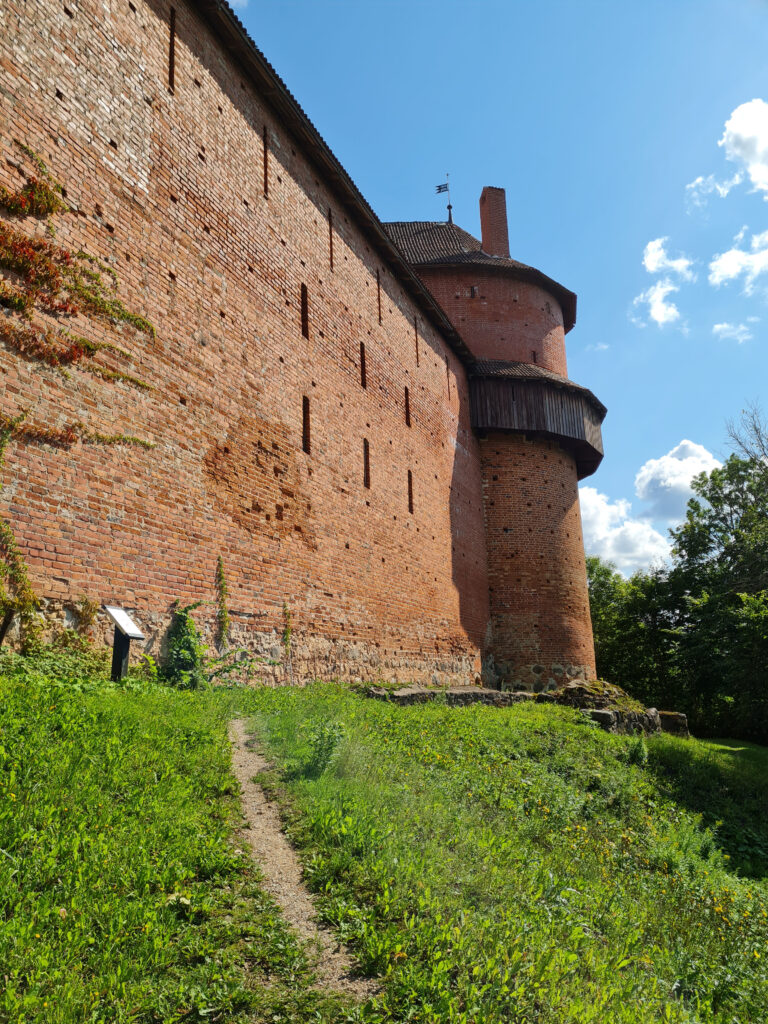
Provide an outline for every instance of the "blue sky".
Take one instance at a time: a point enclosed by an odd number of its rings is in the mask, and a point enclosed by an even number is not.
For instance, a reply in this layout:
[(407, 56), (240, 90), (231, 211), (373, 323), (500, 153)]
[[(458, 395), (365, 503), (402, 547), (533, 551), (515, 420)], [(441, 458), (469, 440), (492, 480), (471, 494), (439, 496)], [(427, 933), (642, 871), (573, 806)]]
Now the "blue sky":
[(426, 0), (248, 0), (237, 13), (382, 220), (443, 219), (446, 208), (433, 187), (450, 172), (455, 222), (479, 236), (478, 195), (485, 184), (507, 189), (511, 255), (542, 270), (579, 294), (577, 327), (567, 336), (569, 375), (595, 392), (610, 409), (604, 427), (606, 459), (581, 492), (587, 550), (611, 558), (627, 573), (665, 555), (667, 529), (683, 516), (690, 476), (727, 456), (726, 425), (749, 402), (764, 399), (768, 370), (768, 0), (646, 0), (630, 3), (613, 0), (476, 0), (472, 4)]

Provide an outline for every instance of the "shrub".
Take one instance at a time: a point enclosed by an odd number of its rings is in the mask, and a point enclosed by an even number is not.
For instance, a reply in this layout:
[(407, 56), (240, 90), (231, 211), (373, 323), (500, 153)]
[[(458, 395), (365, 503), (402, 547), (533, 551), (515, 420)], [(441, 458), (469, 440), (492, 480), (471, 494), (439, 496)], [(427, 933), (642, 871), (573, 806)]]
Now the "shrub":
[(203, 689), (206, 684), (204, 669), (204, 661), (206, 648), (202, 641), (195, 623), (190, 613), (202, 603), (198, 602), (183, 607), (176, 602), (173, 619), (169, 630), (167, 655), (162, 667), (163, 677), (170, 685), (180, 689)]
[(343, 726), (336, 722), (322, 722), (314, 727), (310, 733), (310, 755), (305, 768), (305, 775), (313, 779), (323, 774), (330, 765), (339, 744), (344, 737), (345, 733)]
[(648, 751), (645, 739), (642, 733), (638, 733), (632, 737), (628, 744), (627, 753), (627, 763), (642, 766), (646, 764), (648, 759)]

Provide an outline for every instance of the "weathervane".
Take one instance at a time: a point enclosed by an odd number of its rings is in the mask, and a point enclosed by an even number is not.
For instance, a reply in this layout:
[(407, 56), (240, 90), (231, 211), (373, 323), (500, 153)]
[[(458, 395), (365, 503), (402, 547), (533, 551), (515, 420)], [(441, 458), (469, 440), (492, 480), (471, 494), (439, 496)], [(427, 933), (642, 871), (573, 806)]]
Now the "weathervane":
[(452, 205), (450, 199), (449, 179), (449, 175), (446, 171), (446, 179), (445, 183), (436, 185), (436, 193), (447, 193), (448, 199), (447, 209), (448, 211), (448, 223), (453, 224), (452, 215)]

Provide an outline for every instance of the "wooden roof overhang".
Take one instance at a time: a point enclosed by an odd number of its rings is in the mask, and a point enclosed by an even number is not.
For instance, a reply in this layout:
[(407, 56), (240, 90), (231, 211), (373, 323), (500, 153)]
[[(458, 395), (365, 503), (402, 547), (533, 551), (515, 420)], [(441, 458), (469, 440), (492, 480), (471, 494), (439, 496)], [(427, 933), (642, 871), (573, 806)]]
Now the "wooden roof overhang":
[(553, 374), (539, 377), (484, 373), (477, 367), (469, 376), (472, 427), (481, 435), (490, 432), (514, 432), (555, 441), (575, 457), (579, 481), (595, 472), (603, 458), (601, 426), (606, 409), (589, 391)]

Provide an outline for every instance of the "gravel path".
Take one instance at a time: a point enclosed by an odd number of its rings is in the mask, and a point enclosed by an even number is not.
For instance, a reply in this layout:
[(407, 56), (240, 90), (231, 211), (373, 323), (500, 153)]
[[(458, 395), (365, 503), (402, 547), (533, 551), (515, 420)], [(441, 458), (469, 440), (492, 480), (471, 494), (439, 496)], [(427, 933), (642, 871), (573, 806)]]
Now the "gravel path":
[(325, 987), (365, 1000), (380, 991), (376, 980), (353, 977), (355, 961), (338, 942), (332, 931), (317, 923), (316, 912), (309, 892), (302, 880), (301, 865), (295, 852), (284, 833), (276, 806), (268, 801), (253, 777), (268, 766), (254, 739), (249, 737), (243, 719), (230, 722), (229, 735), (233, 750), (233, 769), (241, 788), (242, 809), (248, 824), (243, 832), (255, 860), (264, 875), (263, 887), (277, 900), (285, 919), (308, 944), (317, 950), (317, 972), (319, 982)]

